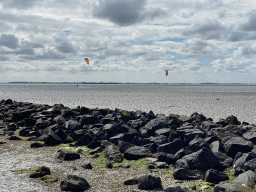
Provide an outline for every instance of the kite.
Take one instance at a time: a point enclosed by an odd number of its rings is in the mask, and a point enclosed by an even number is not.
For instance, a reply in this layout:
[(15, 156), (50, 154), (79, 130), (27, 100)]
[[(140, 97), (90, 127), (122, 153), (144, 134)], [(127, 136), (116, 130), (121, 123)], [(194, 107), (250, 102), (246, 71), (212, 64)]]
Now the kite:
[(88, 58), (84, 58), (84, 60), (85, 60), (88, 65), (89, 63), (89, 59)]
[(166, 74), (167, 77), (168, 75), (168, 70), (165, 70)]

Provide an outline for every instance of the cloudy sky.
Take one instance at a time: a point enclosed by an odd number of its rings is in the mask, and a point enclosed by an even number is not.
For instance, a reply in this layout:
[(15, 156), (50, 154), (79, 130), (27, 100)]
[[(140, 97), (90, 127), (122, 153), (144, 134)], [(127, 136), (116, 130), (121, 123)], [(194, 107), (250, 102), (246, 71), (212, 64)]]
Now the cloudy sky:
[[(136, 82), (144, 83), (148, 82), (171, 83), (204, 83), (208, 82), (231, 83), (256, 83), (256, 6), (255, 1), (249, 0), (126, 0), (0, 0), (0, 82), (20, 81), (75, 82)], [(91, 62), (88, 66), (83, 57), (88, 57)], [(169, 75), (165, 77), (165, 70), (169, 70)]]

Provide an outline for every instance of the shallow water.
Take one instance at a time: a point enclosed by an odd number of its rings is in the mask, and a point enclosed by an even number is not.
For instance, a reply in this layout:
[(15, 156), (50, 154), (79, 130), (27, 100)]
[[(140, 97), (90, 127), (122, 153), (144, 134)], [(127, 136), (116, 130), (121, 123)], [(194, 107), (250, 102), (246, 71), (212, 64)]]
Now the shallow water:
[(63, 84), (0, 84), (0, 99), (6, 99), (10, 98), (19, 101), (53, 105), (54, 104), (61, 103), (68, 107), (85, 106), (91, 108), (108, 108), (113, 109), (118, 108), (128, 110), (141, 110), (147, 112), (151, 110), (156, 114), (163, 114), (168, 115), (172, 113), (183, 115), (190, 115), (194, 112), (203, 113), (207, 118), (211, 117), (215, 122), (221, 118), (225, 118), (230, 115), (235, 115), (241, 122), (245, 121), (249, 123), (256, 123), (256, 85), (184, 85), (180, 84), (176, 85), (172, 84), (101, 84), (78, 84)]

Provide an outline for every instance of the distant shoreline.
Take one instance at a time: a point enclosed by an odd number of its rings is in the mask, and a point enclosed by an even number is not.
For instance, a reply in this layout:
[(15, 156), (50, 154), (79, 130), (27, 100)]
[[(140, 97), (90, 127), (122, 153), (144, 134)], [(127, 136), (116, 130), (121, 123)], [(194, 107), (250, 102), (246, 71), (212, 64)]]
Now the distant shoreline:
[(244, 83), (155, 83), (157, 82), (149, 83), (134, 83), (126, 82), (128, 83), (114, 82), (22, 82), (16, 81), (18, 82), (0, 82), (0, 84), (125, 84), (123, 85), (127, 84), (130, 85), (128, 84), (146, 85), (150, 84), (157, 85), (234, 85), (251, 86), (255, 86), (256, 84)]

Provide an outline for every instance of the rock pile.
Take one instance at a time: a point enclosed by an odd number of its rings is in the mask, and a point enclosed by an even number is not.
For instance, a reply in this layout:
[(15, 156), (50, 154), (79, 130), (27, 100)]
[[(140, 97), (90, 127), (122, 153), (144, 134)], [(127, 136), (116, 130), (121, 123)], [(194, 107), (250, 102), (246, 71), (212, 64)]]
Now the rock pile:
[[(213, 122), (211, 118), (206, 118), (203, 114), (194, 113), (189, 117), (176, 115), (172, 114), (168, 116), (162, 115), (155, 115), (151, 110), (148, 114), (139, 110), (134, 112), (117, 109), (113, 110), (107, 109), (91, 109), (84, 107), (78, 107), (71, 109), (60, 104), (56, 104), (52, 106), (13, 101), (9, 99), (0, 101), (0, 119), (8, 126), (2, 130), (4, 135), (9, 135), (9, 139), (20, 139), (13, 133), (19, 129), (19, 135), (25, 137), (30, 141), (36, 141), (31, 146), (31, 147), (54, 146), (63, 143), (69, 143), (73, 146), (86, 146), (93, 150), (89, 153), (93, 154), (104, 150), (106, 159), (113, 161), (122, 162), (123, 158), (130, 160), (136, 160), (147, 157), (152, 157), (152, 154), (156, 154), (157, 158), (154, 166), (161, 168), (165, 168), (172, 164), (175, 168), (173, 175), (176, 180), (191, 180), (200, 179), (214, 183), (219, 185), (215, 185), (216, 190), (229, 191), (234, 191), (239, 183), (244, 183), (240, 188), (245, 191), (251, 191), (250, 185), (256, 183), (256, 126), (245, 122), (239, 122), (235, 116), (231, 115), (225, 119), (221, 119), (217, 122)], [(138, 184), (140, 189), (149, 189), (161, 187), (161, 180), (151, 175), (144, 175), (137, 179), (131, 178), (124, 182), (124, 184)], [(229, 178), (223, 171), (230, 167), (234, 167), (237, 178), (231, 183), (227, 184), (223, 182)], [(79, 154), (60, 151), (59, 159), (68, 160), (80, 158)], [(83, 189), (89, 186), (83, 179), (69, 176), (67, 180), (72, 180), (77, 179), (82, 183)], [(69, 189), (73, 182), (66, 181), (62, 183), (62, 188)], [(178, 186), (169, 187), (169, 192), (173, 188), (181, 188)], [(37, 141), (44, 141), (43, 145), (36, 142)], [(147, 183), (143, 180), (151, 180)], [(112, 165), (108, 165), (110, 169)]]

